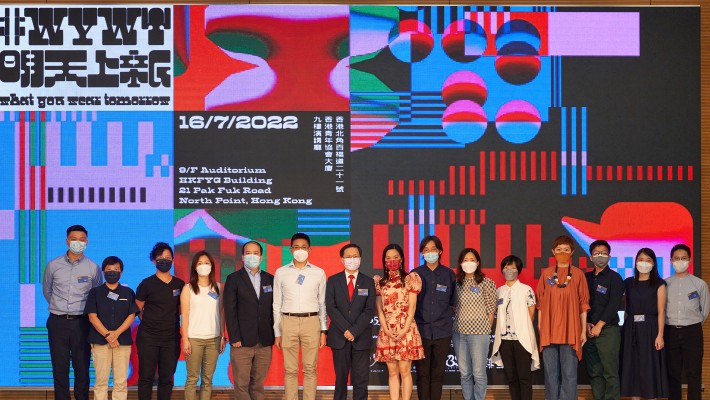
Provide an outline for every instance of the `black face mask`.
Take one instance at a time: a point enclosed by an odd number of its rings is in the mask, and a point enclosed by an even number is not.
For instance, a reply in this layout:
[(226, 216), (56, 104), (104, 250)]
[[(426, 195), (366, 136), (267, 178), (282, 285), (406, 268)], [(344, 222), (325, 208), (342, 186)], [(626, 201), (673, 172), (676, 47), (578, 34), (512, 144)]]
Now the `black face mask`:
[(156, 262), (156, 268), (162, 272), (167, 272), (171, 269), (172, 265), (172, 261), (171, 260), (161, 259), (157, 259)]
[(118, 282), (120, 278), (121, 274), (119, 271), (104, 271), (104, 278), (106, 282), (110, 284), (114, 284)]

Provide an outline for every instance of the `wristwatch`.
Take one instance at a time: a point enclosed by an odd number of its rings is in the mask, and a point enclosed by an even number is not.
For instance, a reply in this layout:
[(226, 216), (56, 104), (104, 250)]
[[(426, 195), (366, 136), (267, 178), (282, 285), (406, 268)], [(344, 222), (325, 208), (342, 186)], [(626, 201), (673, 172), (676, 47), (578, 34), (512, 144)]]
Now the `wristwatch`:
[(327, 335), (328, 333), (328, 331), (326, 330), (322, 330), (320, 331), (322, 335), (323, 334)]

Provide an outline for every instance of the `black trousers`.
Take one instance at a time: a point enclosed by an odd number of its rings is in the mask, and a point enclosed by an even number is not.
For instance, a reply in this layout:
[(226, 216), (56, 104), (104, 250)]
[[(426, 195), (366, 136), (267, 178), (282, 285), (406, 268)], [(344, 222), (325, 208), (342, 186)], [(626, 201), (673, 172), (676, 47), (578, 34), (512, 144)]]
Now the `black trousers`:
[(442, 395), (443, 380), (445, 365), (451, 346), (451, 337), (436, 339), (426, 339), (422, 338), (425, 358), (420, 360), (415, 361), (417, 380), (417, 391), (419, 400), (440, 400)]
[(354, 349), (351, 342), (347, 341), (345, 345), (342, 349), (332, 349), (334, 366), (336, 378), (333, 400), (345, 400), (347, 396), (347, 391), (348, 377), (350, 374), (350, 380), (353, 387), (353, 400), (367, 400), (368, 396), (369, 363), (370, 357), (370, 350), (358, 350)]
[(664, 331), (664, 336), (665, 348), (667, 359), (667, 364), (669, 391), (669, 400), (682, 400), (681, 387), (681, 376), (683, 369), (686, 375), (688, 388), (687, 397), (688, 400), (701, 400), (701, 389), (703, 350), (703, 336), (702, 325), (700, 323), (679, 328), (672, 326), (666, 325)]
[(179, 334), (169, 338), (158, 338), (152, 337), (143, 333), (139, 330), (136, 339), (136, 345), (138, 353), (139, 363), (138, 398), (141, 400), (151, 400), (152, 390), (157, 367), (158, 377), (158, 381), (157, 400), (170, 400), (172, 391), (174, 384), (174, 375), (179, 357), (180, 353), (180, 345)]
[(70, 360), (74, 371), (74, 396), (76, 400), (88, 400), (90, 380), (89, 378), (90, 348), (88, 340), (89, 324), (88, 318), (84, 317), (73, 319), (64, 318), (50, 314), (46, 323), (50, 352), (54, 385), (54, 400), (67, 400), (71, 399), (69, 386), (70, 382), (69, 373), (69, 366)]
[(525, 350), (518, 340), (501, 340), (499, 351), (503, 364), (505, 374), (512, 400), (532, 400), (532, 395), (531, 365), (532, 361), (531, 354)]

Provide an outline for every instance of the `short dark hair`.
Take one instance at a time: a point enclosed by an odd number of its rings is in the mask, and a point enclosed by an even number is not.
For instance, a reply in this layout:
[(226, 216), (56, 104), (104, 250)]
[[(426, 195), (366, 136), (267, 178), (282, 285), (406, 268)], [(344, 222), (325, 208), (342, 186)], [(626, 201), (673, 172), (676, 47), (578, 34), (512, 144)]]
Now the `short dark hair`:
[(690, 247), (685, 244), (681, 243), (673, 246), (670, 253), (670, 257), (672, 258), (675, 251), (680, 250), (685, 250), (688, 254), (689, 257), (692, 257)]
[(80, 225), (73, 225), (69, 227), (68, 227), (66, 231), (66, 235), (69, 236), (71, 232), (76, 231), (82, 232), (87, 236), (88, 236), (88, 232), (84, 226)]
[(571, 251), (575, 250), (574, 240), (573, 242), (572, 238), (567, 235), (560, 235), (554, 239), (553, 244), (551, 248), (554, 251), (555, 248), (561, 245), (567, 245), (569, 246)]
[(434, 242), (437, 249), (443, 253), (443, 246), (441, 240), (436, 236), (432, 235), (428, 235), (423, 238), (420, 243), (419, 248), (419, 253), (421, 253), (429, 242), (432, 241)]
[(165, 250), (169, 250), (171, 254), (171, 257), (175, 257), (172, 249), (170, 245), (165, 242), (159, 242), (155, 244), (150, 253), (150, 259), (151, 261), (156, 260), (158, 256), (162, 254)]
[(518, 272), (520, 274), (524, 268), (522, 260), (518, 257), (514, 255), (509, 255), (502, 259), (500, 265), (501, 271), (508, 265), (513, 264), (515, 265)]
[(108, 256), (103, 260), (102, 265), (102, 271), (105, 271), (105, 268), (110, 265), (114, 265), (114, 264), (118, 263), (120, 267), (120, 271), (123, 272), (124, 268), (124, 264), (122, 260), (119, 257), (115, 256)]
[(602, 246), (606, 247), (607, 251), (607, 252), (611, 253), (611, 248), (609, 243), (605, 240), (601, 239), (599, 239), (592, 242), (589, 247), (589, 254), (592, 255), (592, 252), (595, 247)]
[(252, 240), (245, 243), (244, 244), (242, 247), (242, 255), (244, 255), (244, 253), (246, 245), (251, 244), (255, 244), (259, 247), (260, 251), (260, 255), (263, 255), (263, 247), (259, 242), (255, 241)]
[(306, 241), (309, 247), (310, 247), (311, 243), (310, 238), (307, 234), (300, 232), (296, 232), (291, 238), (291, 246), (293, 246), (294, 241), (299, 240), (297, 239), (302, 239)]
[(356, 244), (352, 243), (348, 243), (350, 244), (347, 244), (342, 247), (341, 248), (339, 252), (341, 258), (345, 257), (344, 256), (344, 252), (349, 248), (356, 248), (360, 257), (362, 257), (362, 250), (360, 246)]

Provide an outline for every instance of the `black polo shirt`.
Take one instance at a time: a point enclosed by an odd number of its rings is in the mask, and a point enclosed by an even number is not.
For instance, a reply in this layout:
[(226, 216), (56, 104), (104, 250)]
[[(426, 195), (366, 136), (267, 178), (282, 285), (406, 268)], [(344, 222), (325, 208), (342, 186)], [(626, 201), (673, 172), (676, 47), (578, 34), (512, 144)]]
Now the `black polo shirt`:
[[(107, 285), (105, 284), (92, 288), (89, 292), (85, 309), (85, 314), (95, 313), (105, 328), (111, 331), (118, 329), (130, 314), (134, 316), (139, 311), (135, 301), (135, 295), (132, 289), (120, 284), (113, 290), (109, 289)], [(91, 323), (88, 339), (89, 343), (102, 345), (106, 345), (107, 341), (96, 329)], [(119, 345), (131, 345), (133, 342), (130, 329), (126, 329), (118, 338)]]
[(141, 281), (136, 292), (136, 299), (145, 302), (139, 330), (140, 333), (155, 338), (166, 340), (179, 340), (180, 294), (185, 285), (184, 281), (174, 276), (170, 282), (166, 283), (161, 280), (155, 274)]
[(431, 340), (451, 337), (453, 330), (453, 307), (455, 302), (454, 289), (456, 282), (455, 275), (452, 269), (440, 263), (433, 271), (425, 264), (412, 271), (420, 275), (422, 283), (422, 289), (418, 295), (415, 315), (415, 319), (422, 338)]
[(595, 270), (585, 273), (585, 275), (588, 286), (590, 298), (589, 304), (591, 308), (586, 316), (589, 323), (595, 324), (601, 320), (608, 325), (618, 325), (619, 322), (618, 311), (622, 309), (622, 299), (624, 292), (624, 286), (622, 278), (617, 272), (612, 270), (607, 265), (599, 274), (595, 275)]

